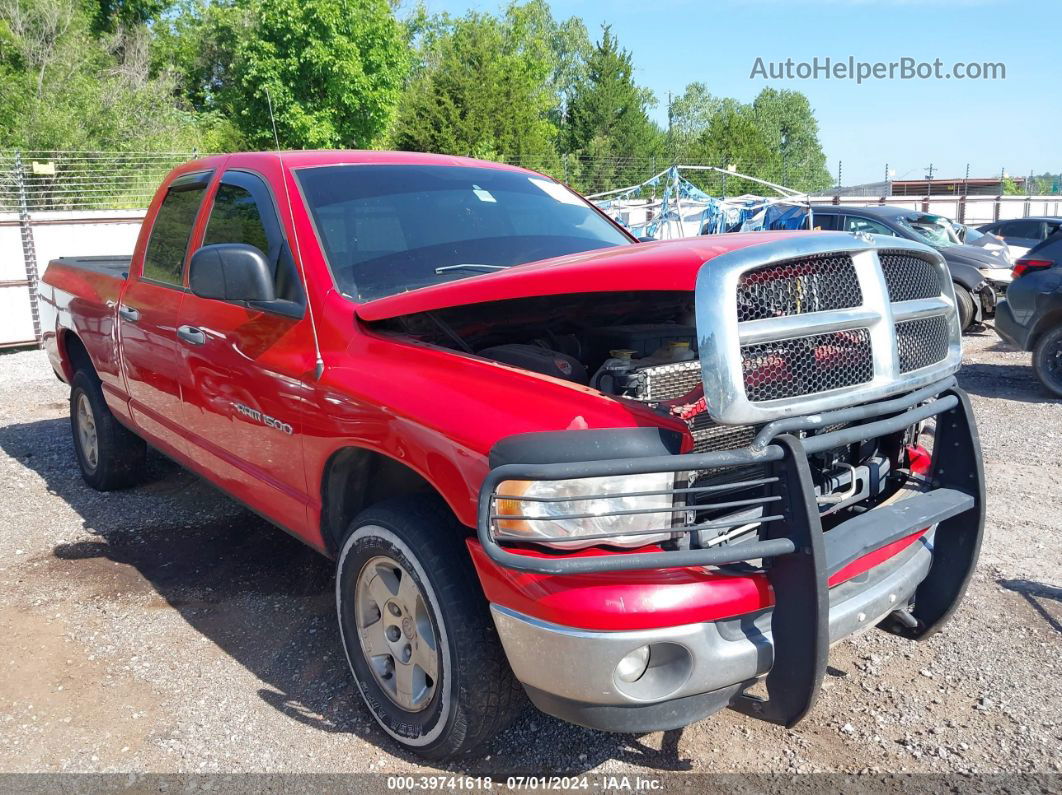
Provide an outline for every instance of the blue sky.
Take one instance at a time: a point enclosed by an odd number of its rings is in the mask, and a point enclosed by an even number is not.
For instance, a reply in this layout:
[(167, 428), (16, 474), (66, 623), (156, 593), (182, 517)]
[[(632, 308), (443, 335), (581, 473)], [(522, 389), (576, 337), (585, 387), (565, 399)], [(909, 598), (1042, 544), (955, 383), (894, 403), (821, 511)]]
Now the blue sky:
[[(962, 176), (969, 162), (972, 176), (991, 176), (1005, 168), (1010, 175), (1062, 171), (1062, 39), (1062, 1), (1001, 2), (997, 0), (820, 0), (589, 0), (562, 2), (551, 2), (555, 17), (581, 16), (595, 39), (603, 21), (611, 24), (621, 43), (633, 53), (637, 81), (653, 90), (660, 101), (653, 115), (664, 124), (668, 91), (679, 94), (689, 81), (705, 81), (712, 93), (749, 101), (765, 86), (803, 90), (815, 110), (831, 173), (842, 160), (844, 184), (882, 180), (886, 162), (898, 178), (921, 178), (932, 162), (935, 176)], [(891, 62), (906, 56), (928, 63), (939, 57), (946, 72), (957, 62), (1003, 62), (1006, 66), (1005, 80), (881, 80), (861, 83), (836, 79), (788, 80), (749, 79), (757, 56), (769, 61), (808, 61), (817, 56), (821, 59)], [(470, 9), (494, 11), (503, 4), (497, 1), (427, 0), (428, 11), (460, 14)]]

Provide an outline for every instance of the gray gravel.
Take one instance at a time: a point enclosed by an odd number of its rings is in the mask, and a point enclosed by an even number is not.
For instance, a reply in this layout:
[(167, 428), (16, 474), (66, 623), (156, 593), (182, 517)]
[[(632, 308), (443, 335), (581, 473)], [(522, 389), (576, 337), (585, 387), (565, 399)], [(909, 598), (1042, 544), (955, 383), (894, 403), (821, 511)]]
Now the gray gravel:
[[(353, 690), (337, 643), (329, 563), (172, 464), (155, 456), (147, 484), (130, 491), (103, 495), (85, 488), (77, 472), (69, 437), (65, 387), (53, 378), (42, 353), (0, 355), (0, 627), (0, 772), (63, 771), (254, 772), (437, 772), (396, 749), (374, 725)], [(985, 451), (989, 496), (989, 520), (982, 561), (971, 591), (953, 623), (930, 641), (915, 645), (875, 631), (835, 647), (823, 696), (811, 717), (789, 732), (727, 712), (678, 732), (638, 736), (597, 734), (530, 712), (480, 758), (441, 769), (499, 774), (511, 771), (629, 773), (668, 770), (757, 772), (836, 771), (1032, 772), (1062, 770), (1062, 681), (1059, 658), (1062, 635), (1062, 402), (1050, 399), (1035, 380), (1025, 354), (1009, 351), (989, 331), (968, 338), (963, 384), (973, 395)]]

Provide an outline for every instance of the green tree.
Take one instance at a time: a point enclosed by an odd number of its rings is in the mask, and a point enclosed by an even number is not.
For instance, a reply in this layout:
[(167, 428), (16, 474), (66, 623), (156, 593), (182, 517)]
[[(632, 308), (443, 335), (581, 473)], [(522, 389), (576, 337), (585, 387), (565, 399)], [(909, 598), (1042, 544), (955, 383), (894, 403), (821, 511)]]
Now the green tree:
[(0, 133), (0, 145), (37, 150), (188, 151), (200, 144), (202, 132), (195, 117), (172, 103), (174, 83), (170, 74), (150, 75), (150, 30), (141, 26), (98, 37), (93, 34), (90, 13), (78, 0), (0, 0)]
[(1005, 176), (1001, 182), (1002, 193), (1005, 195), (1020, 195), (1026, 193), (1013, 177)]
[(818, 136), (818, 125), (807, 97), (799, 91), (764, 88), (751, 105), (756, 126), (760, 129), (772, 152), (772, 156), (759, 166), (762, 172), (751, 175), (779, 182), (788, 187), (808, 192), (828, 187), (832, 182)]
[(706, 83), (694, 82), (687, 85), (683, 93), (672, 100), (669, 109), (669, 151), (673, 157), (682, 160), (694, 146), (695, 142), (706, 130), (715, 114), (723, 108), (724, 100), (709, 93)]
[(267, 92), (271, 98), (281, 146), (296, 148), (354, 147), (369, 148), (388, 129), (410, 63), (406, 36), (386, 0), (249, 0), (218, 12), (209, 38), (223, 55), (231, 52), (231, 63), (222, 63), (216, 75), (207, 68), (199, 73), (206, 81), (202, 100), (233, 121), (250, 147), (271, 148), (274, 141)]
[(421, 63), (405, 92), (390, 139), (397, 149), (438, 152), (507, 160), (541, 170), (555, 171), (558, 165), (555, 144), (556, 128), (549, 117), (557, 98), (551, 89), (556, 67), (551, 47), (537, 32), (543, 27), (542, 21), (531, 19), (526, 7), (512, 6), (503, 20), (488, 14), (472, 13), (457, 19), (442, 17), (435, 20), (422, 40), (420, 56)]
[[(622, 182), (636, 182), (651, 175), (652, 157), (663, 154), (663, 133), (648, 117), (647, 110), (653, 103), (652, 94), (634, 84), (631, 54), (622, 48), (608, 26), (604, 26), (602, 36), (587, 61), (585, 79), (575, 88), (568, 107), (566, 129), (567, 151), (584, 157), (592, 157), (589, 170), (585, 169), (580, 184), (586, 190), (602, 190), (620, 186)], [(597, 160), (608, 153), (614, 160), (610, 163)]]
[(113, 32), (122, 28), (127, 29), (146, 24), (158, 19), (172, 6), (173, 0), (88, 0), (89, 7), (93, 9), (93, 27), (96, 32)]
[[(774, 152), (768, 139), (758, 124), (753, 111), (747, 106), (740, 106), (735, 103), (725, 107), (713, 116), (708, 127), (696, 142), (695, 149), (699, 158), (705, 163), (760, 178), (766, 165), (772, 161)], [(726, 178), (724, 187), (722, 178), (714, 175), (700, 179), (695, 175), (689, 179), (714, 193), (732, 195), (748, 192), (762, 195), (764, 188), (755, 183), (737, 178)]]

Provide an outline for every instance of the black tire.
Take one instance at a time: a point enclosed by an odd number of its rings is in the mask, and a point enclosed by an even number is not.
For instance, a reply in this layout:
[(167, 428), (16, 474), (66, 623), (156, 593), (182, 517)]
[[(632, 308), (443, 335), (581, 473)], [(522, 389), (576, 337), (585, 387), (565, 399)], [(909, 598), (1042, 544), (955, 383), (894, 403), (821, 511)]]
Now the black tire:
[[(339, 553), (336, 580), (337, 613), (344, 649), (357, 686), (372, 715), (387, 734), (408, 751), (430, 759), (444, 759), (467, 754), (500, 734), (525, 707), (525, 696), (509, 667), (468, 553), (449, 508), (434, 499), (417, 497), (386, 501), (364, 510), (352, 523)], [(412, 638), (404, 623), (396, 642), (421, 644), (430, 631), (436, 640), (438, 676), (432, 681), (421, 670), (420, 686), (423, 692), (430, 680), (433, 691), (416, 710), (406, 709), (395, 700), (402, 695), (388, 689), (388, 660), (392, 678), (398, 674), (395, 655), (372, 655), (363, 650), (363, 641), (371, 646), (370, 629), (377, 619), (359, 617), (368, 608), (383, 626), (385, 614), (398, 616), (406, 612), (389, 601), (386, 606), (359, 597), (359, 587), (389, 566), (380, 559), (390, 560), (410, 575), (420, 592), (425, 613), (413, 622)], [(408, 645), (397, 654), (408, 653)]]
[(1033, 350), (1033, 367), (1038, 377), (1045, 387), (1056, 397), (1062, 397), (1062, 325), (1043, 334), (1038, 340)]
[(965, 333), (972, 326), (976, 311), (973, 296), (967, 289), (955, 282), (954, 289), (959, 317), (960, 327), (961, 332)]
[[(123, 426), (116, 420), (106, 404), (98, 378), (92, 373), (80, 369), (72, 378), (70, 401), (70, 420), (76, 458), (83, 478), (88, 485), (99, 491), (107, 491), (129, 487), (138, 482), (144, 470), (146, 451), (145, 442)], [(82, 405), (94, 428), (95, 446), (94, 451), (82, 435), (83, 428), (88, 426), (84, 415), (80, 411)]]

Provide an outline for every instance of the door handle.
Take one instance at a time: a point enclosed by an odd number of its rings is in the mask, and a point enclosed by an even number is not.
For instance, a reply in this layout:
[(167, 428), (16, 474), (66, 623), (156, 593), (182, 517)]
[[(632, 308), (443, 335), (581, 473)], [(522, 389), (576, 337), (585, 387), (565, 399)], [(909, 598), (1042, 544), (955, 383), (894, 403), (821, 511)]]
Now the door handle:
[(188, 344), (197, 345), (201, 345), (205, 343), (207, 338), (205, 332), (198, 328), (187, 325), (183, 325), (177, 328), (177, 334), (180, 339)]
[(137, 322), (140, 317), (139, 311), (133, 307), (121, 305), (118, 310), (119, 315), (124, 319), (130, 322)]

